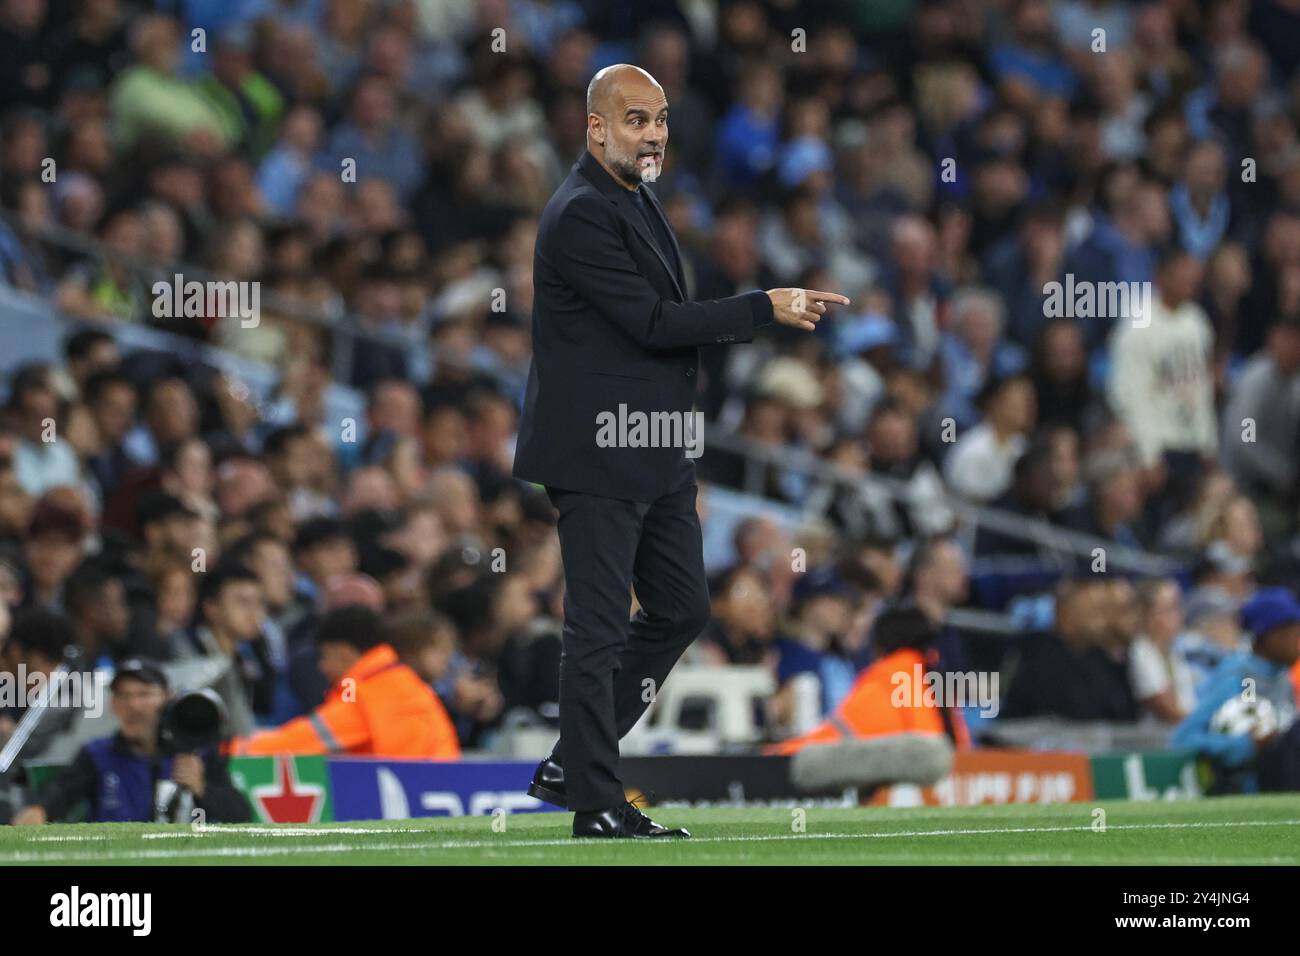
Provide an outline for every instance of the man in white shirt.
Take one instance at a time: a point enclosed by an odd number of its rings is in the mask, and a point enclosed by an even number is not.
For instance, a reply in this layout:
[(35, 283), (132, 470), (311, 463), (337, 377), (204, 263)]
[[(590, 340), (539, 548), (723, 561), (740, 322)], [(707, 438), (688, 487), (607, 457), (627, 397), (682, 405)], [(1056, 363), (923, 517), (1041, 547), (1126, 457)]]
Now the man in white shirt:
[(1108, 387), (1109, 403), (1131, 433), (1143, 465), (1158, 486), (1168, 465), (1174, 479), (1186, 479), (1195, 460), (1213, 458), (1217, 448), (1212, 359), (1215, 333), (1203, 309), (1196, 303), (1203, 272), (1201, 262), (1185, 250), (1177, 249), (1163, 254), (1157, 271), (1156, 294), (1151, 297), (1150, 316), (1118, 317), (1108, 345), (1112, 363)]
[(1011, 486), (1016, 462), (1026, 449), (1028, 435), (1034, 427), (1036, 416), (1036, 399), (1032, 385), (1026, 376), (1015, 375), (988, 382), (979, 395), (979, 404), (984, 413), (984, 420), (961, 437), (945, 461), (944, 476), (951, 490), (973, 502), (988, 503), (1004, 494)]

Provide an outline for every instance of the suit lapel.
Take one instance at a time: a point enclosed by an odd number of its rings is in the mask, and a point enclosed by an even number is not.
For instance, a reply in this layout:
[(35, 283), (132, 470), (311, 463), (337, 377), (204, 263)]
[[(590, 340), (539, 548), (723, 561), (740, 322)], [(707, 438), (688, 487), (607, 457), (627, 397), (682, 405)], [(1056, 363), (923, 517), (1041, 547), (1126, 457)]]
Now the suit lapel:
[[(630, 191), (618, 184), (599, 164), (589, 152), (584, 151), (577, 165), (580, 172), (608, 199), (612, 202), (635, 231), (654, 253), (672, 282), (679, 301), (685, 301), (683, 286), (676, 271), (670, 264), (646, 230), (642, 222), (642, 217), (635, 207)], [(680, 262), (680, 252), (672, 232), (668, 229), (674, 252)], [(650, 191), (646, 190), (654, 207), (662, 215), (657, 199)]]
[[(685, 287), (685, 275), (682, 269), (683, 259), (680, 248), (662, 205), (653, 190), (647, 189), (645, 191), (649, 201), (663, 221), (670, 239), (674, 260), (678, 265), (675, 275), (678, 281), (678, 290), (681, 294)], [(686, 298), (683, 292), (682, 297)]]

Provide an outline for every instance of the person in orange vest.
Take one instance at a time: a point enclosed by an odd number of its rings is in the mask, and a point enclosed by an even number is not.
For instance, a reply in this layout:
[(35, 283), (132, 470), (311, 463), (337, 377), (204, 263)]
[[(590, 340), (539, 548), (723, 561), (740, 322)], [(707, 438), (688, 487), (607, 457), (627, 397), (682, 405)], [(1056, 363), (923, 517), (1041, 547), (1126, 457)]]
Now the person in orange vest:
[(410, 667), (400, 661), (387, 636), (382, 618), (369, 608), (354, 604), (326, 613), (316, 638), (320, 651), (320, 669), (332, 685), (323, 704), (308, 714), (276, 728), (231, 741), (230, 753), (237, 755), (311, 754), (345, 754), (394, 758), (459, 759), (460, 747), (452, 721), (434, 691)]
[(893, 605), (882, 611), (873, 625), (871, 639), (878, 658), (860, 674), (846, 697), (821, 724), (803, 736), (772, 746), (767, 752), (779, 754), (792, 754), (809, 745), (906, 733), (947, 735), (957, 749), (968, 749), (970, 745), (968, 730), (958, 708), (943, 705), (943, 700), (928, 703), (924, 685), (914, 686), (926, 673), (935, 671), (938, 658), (931, 647), (940, 633), (923, 610), (910, 603)]

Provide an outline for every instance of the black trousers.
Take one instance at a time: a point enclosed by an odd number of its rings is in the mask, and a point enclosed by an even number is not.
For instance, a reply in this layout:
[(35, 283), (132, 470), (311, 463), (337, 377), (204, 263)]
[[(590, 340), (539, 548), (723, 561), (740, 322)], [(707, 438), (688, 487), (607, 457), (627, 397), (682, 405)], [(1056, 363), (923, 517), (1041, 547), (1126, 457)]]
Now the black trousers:
[[(558, 527), (566, 584), (560, 683), (560, 736), (554, 755), (563, 766), (570, 810), (601, 810), (623, 804), (624, 792), (618, 773), (618, 742), (645, 712), (683, 651), (705, 627), (711, 614), (703, 563), (701, 528), (695, 508), (697, 489), (693, 482), (648, 504), (550, 488), (548, 494), (559, 512)], [(629, 623), (633, 586), (641, 608)]]

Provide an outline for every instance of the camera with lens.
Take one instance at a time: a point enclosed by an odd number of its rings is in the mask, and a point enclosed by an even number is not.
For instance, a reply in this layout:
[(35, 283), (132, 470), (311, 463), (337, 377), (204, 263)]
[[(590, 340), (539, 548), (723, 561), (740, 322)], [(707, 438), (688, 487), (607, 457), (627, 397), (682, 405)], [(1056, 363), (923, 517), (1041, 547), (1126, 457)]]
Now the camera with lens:
[[(166, 703), (159, 717), (157, 754), (159, 760), (183, 754), (205, 754), (215, 750), (220, 741), (222, 728), (226, 720), (226, 707), (214, 690), (205, 689), (180, 693)], [(157, 774), (154, 792), (155, 822), (191, 822), (195, 797), (189, 790)]]

